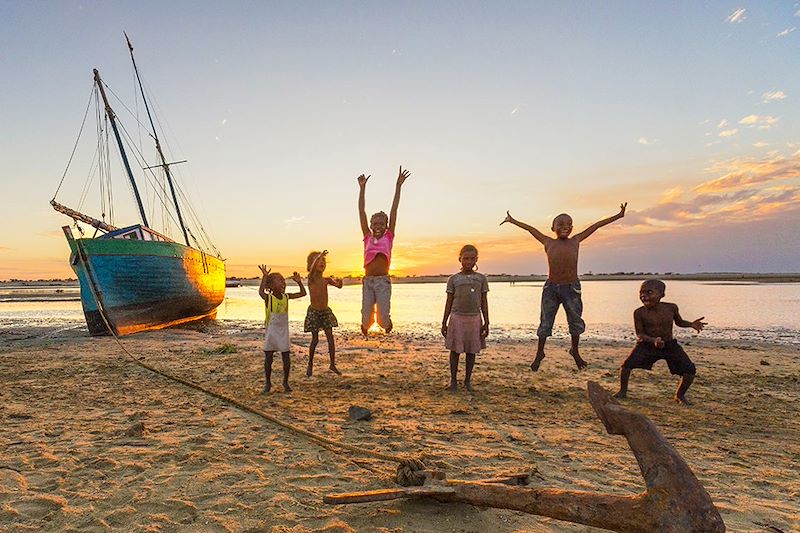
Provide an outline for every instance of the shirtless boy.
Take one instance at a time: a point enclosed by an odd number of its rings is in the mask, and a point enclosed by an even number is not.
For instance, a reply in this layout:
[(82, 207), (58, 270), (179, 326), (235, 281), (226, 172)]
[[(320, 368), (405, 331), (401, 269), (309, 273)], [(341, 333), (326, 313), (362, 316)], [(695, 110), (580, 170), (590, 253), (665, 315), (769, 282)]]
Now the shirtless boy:
[(643, 282), (640, 288), (639, 297), (644, 305), (634, 311), (634, 324), (638, 340), (637, 344), (627, 359), (623, 362), (620, 372), (620, 389), (614, 396), (618, 398), (626, 398), (630, 375), (633, 368), (640, 368), (651, 370), (654, 363), (662, 358), (666, 361), (671, 374), (682, 376), (674, 397), (675, 402), (688, 405), (685, 394), (695, 377), (696, 367), (672, 334), (672, 324), (682, 327), (691, 327), (700, 333), (706, 324), (701, 317), (691, 322), (683, 319), (676, 304), (660, 301), (665, 295), (665, 285), (661, 280), (650, 279)]
[(312, 333), (312, 339), (309, 348), (309, 357), (306, 376), (310, 377), (313, 373), (313, 363), (315, 351), (319, 341), (319, 329), (323, 330), (327, 340), (330, 363), (329, 369), (336, 374), (341, 374), (335, 363), (335, 345), (332, 328), (338, 326), (337, 318), (329, 307), (328, 284), (340, 289), (342, 289), (342, 280), (338, 278), (322, 276), (327, 265), (326, 258), (329, 251), (325, 250), (321, 252), (313, 251), (307, 256), (308, 282), (308, 288), (310, 296), (310, 302), (304, 323), (304, 331)]
[(572, 218), (566, 214), (559, 214), (553, 221), (551, 229), (556, 234), (556, 238), (551, 238), (532, 226), (514, 219), (507, 210), (507, 216), (500, 224), (508, 222), (527, 231), (544, 246), (548, 262), (548, 277), (543, 288), (541, 303), (540, 324), (537, 330), (538, 342), (536, 357), (530, 366), (533, 371), (538, 371), (545, 354), (544, 350), (547, 337), (551, 336), (555, 318), (559, 305), (563, 305), (567, 316), (571, 338), (571, 347), (569, 351), (579, 369), (585, 368), (587, 364), (581, 357), (579, 351), (579, 337), (585, 330), (585, 323), (582, 318), (583, 307), (581, 297), (581, 287), (578, 275), (578, 257), (580, 243), (600, 228), (624, 217), (627, 203), (622, 203), (618, 214), (599, 221), (574, 236), (570, 237), (573, 227)]

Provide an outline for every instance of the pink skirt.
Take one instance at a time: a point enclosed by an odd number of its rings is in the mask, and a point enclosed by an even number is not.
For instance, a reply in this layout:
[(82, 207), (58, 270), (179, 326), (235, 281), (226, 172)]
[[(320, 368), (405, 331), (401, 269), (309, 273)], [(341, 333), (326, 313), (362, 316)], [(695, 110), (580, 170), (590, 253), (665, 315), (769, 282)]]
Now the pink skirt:
[(482, 349), (486, 347), (485, 338), (481, 337), (481, 315), (464, 315), (452, 313), (449, 318), (446, 339), (446, 348), (457, 353), (466, 353), (477, 354)]

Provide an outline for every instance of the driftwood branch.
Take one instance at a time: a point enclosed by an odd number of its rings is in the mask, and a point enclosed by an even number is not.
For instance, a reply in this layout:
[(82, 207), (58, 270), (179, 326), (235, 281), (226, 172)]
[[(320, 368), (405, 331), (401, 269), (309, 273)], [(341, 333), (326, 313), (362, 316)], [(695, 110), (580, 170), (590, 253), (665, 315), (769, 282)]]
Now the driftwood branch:
[(636, 458), (646, 485), (646, 491), (636, 496), (626, 496), (520, 486), (528, 480), (525, 475), (477, 481), (446, 480), (440, 475), (427, 475), (425, 486), (324, 496), (324, 502), (332, 504), (359, 503), (392, 499), (430, 497), (442, 502), (458, 502), (481, 506), (516, 510), (532, 514), (623, 532), (695, 532), (712, 533), (725, 531), (725, 526), (710, 497), (683, 459), (659, 432), (653, 423), (643, 415), (621, 406), (598, 383), (588, 382), (589, 401), (609, 434), (625, 436)]

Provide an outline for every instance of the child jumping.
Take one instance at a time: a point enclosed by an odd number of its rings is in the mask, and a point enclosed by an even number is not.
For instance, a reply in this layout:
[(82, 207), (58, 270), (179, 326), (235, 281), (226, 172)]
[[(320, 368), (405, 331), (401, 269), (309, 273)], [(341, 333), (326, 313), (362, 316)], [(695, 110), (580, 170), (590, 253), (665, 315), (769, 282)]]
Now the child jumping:
[(626, 398), (631, 369), (640, 368), (651, 370), (655, 362), (664, 358), (672, 375), (682, 376), (674, 397), (675, 402), (688, 405), (685, 394), (695, 378), (696, 368), (676, 339), (673, 338), (672, 324), (682, 327), (692, 327), (698, 332), (702, 331), (706, 324), (703, 316), (691, 322), (682, 319), (677, 304), (660, 301), (665, 295), (665, 285), (661, 280), (649, 279), (641, 284), (639, 297), (643, 305), (634, 311), (634, 324), (638, 342), (628, 357), (623, 363), (620, 370), (620, 389), (614, 396), (618, 398)]
[(489, 290), (487, 278), (476, 271), (478, 252), (475, 246), (468, 244), (462, 247), (459, 253), (460, 271), (448, 278), (446, 290), (447, 296), (441, 330), (446, 340), (445, 345), (449, 351), (450, 381), (448, 389), (453, 392), (457, 390), (457, 373), (460, 353), (465, 353), (466, 365), (464, 386), (467, 391), (472, 392), (471, 379), (476, 356), (487, 345), (485, 340), (489, 333), (489, 318), (487, 294)]
[(559, 305), (563, 305), (567, 317), (571, 339), (571, 347), (569, 351), (579, 369), (585, 368), (587, 364), (581, 357), (579, 351), (579, 337), (585, 330), (585, 323), (582, 318), (583, 305), (581, 298), (581, 286), (578, 274), (578, 257), (580, 243), (600, 228), (624, 217), (627, 203), (622, 203), (618, 214), (595, 223), (576, 235), (570, 237), (573, 227), (572, 218), (566, 214), (559, 214), (553, 221), (551, 229), (556, 235), (555, 239), (547, 236), (537, 229), (513, 218), (508, 211), (506, 217), (500, 224), (507, 222), (526, 230), (544, 246), (548, 262), (548, 277), (543, 288), (541, 303), (540, 324), (537, 330), (538, 342), (536, 357), (530, 366), (533, 371), (538, 371), (545, 354), (544, 350), (547, 337), (551, 336), (555, 318)]
[(323, 277), (323, 273), (326, 267), (326, 257), (329, 251), (325, 250), (321, 252), (313, 251), (307, 256), (308, 288), (310, 296), (310, 302), (304, 322), (304, 332), (311, 332), (312, 338), (309, 348), (309, 357), (306, 375), (310, 377), (313, 373), (313, 361), (315, 350), (319, 341), (319, 329), (323, 330), (327, 340), (330, 362), (329, 370), (337, 374), (341, 374), (335, 363), (335, 347), (332, 328), (339, 325), (336, 317), (328, 305), (328, 284), (341, 289), (343, 284), (341, 279), (330, 277)]
[(358, 201), (359, 218), (363, 236), (364, 250), (364, 265), (365, 273), (362, 282), (362, 312), (361, 331), (366, 336), (373, 321), (373, 309), (377, 307), (377, 322), (388, 334), (393, 328), (390, 313), (391, 283), (389, 273), (401, 188), (406, 179), (410, 176), (410, 171), (400, 168), (397, 179), (393, 202), (389, 217), (382, 211), (372, 214), (368, 224), (365, 208), (365, 190), (369, 176), (360, 175), (357, 179), (360, 189)]
[(306, 291), (299, 273), (294, 271), (292, 278), (299, 285), (300, 293), (286, 294), (286, 280), (280, 273), (271, 273), (271, 269), (267, 269), (266, 265), (259, 265), (262, 277), (259, 289), (259, 295), (265, 302), (265, 338), (263, 346), (264, 355), (265, 384), (262, 394), (267, 394), (271, 388), (271, 374), (274, 354), (276, 351), (281, 353), (283, 365), (283, 387), (286, 392), (292, 392), (288, 382), (290, 370), (290, 348), (288, 314), (288, 300), (302, 297), (306, 295)]

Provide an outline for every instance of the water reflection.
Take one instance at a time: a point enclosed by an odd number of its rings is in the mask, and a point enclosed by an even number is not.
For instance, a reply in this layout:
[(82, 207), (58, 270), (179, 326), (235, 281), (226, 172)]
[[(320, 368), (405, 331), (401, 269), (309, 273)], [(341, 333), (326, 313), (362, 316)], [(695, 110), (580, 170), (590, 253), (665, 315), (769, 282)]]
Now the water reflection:
[[(705, 338), (740, 339), (800, 344), (800, 283), (759, 284), (681, 281), (668, 281), (666, 300), (677, 303), (684, 318), (690, 320), (704, 315), (710, 326), (700, 335)], [(637, 281), (585, 281), (583, 285), (584, 317), (587, 323), (586, 337), (633, 340), (632, 312), (639, 306)], [(526, 341), (535, 339), (542, 283), (498, 283), (490, 283), (489, 303), (493, 337)], [(434, 336), (438, 335), (445, 299), (445, 283), (409, 284), (395, 283), (393, 287), (392, 314), (396, 329)], [(31, 326), (75, 325), (83, 322), (83, 315), (76, 289), (65, 288), (63, 295), (71, 299), (64, 301), (15, 300), (14, 294), (35, 289), (23, 287), (16, 292), (6, 287), (6, 301), (0, 301), (0, 328)], [(264, 318), (263, 302), (253, 286), (227, 288), (225, 299), (218, 309), (217, 319), (225, 323), (238, 323), (243, 327), (262, 327)], [(330, 290), (330, 304), (344, 329), (357, 331), (360, 321), (361, 287), (357, 285)], [(302, 329), (308, 298), (290, 301), (289, 317), (295, 330)], [(558, 336), (567, 336), (567, 326), (563, 311), (559, 311), (554, 332)], [(691, 330), (676, 328), (678, 337), (687, 338), (693, 335)]]

